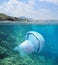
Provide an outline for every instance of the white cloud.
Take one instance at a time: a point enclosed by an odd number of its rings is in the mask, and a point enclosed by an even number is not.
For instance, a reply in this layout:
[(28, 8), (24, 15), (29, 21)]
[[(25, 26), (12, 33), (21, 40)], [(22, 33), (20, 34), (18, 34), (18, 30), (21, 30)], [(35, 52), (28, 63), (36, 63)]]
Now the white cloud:
[(40, 0), (38, 1), (44, 2), (48, 2), (53, 3), (58, 5), (58, 0)]
[(40, 20), (45, 20), (54, 19), (56, 18), (52, 15), (55, 14), (51, 11), (47, 9), (41, 9), (37, 11), (35, 15), (36, 15), (36, 18)]
[[(0, 12), (3, 12), (7, 14), (8, 12), (9, 15), (18, 16), (24, 16), (31, 17), (33, 14), (34, 14), (33, 7), (34, 3), (35, 5), (34, 0), (29, 0), (28, 3), (19, 2), (18, 0), (9, 0), (8, 2), (1, 6), (0, 7)], [(30, 16), (30, 15), (31, 15), (31, 16)]]
[(36, 0), (29, 0), (28, 3), (24, 3), (17, 0), (9, 0), (8, 2), (0, 6), (0, 11), (1, 13), (5, 13), (11, 15), (11, 16), (15, 16), (19, 17), (20, 16), (24, 16), (35, 19), (54, 19), (56, 17), (52, 15), (55, 13), (51, 13), (53, 12), (49, 10), (44, 8), (36, 10), (33, 9), (34, 5), (36, 4), (35, 1)]

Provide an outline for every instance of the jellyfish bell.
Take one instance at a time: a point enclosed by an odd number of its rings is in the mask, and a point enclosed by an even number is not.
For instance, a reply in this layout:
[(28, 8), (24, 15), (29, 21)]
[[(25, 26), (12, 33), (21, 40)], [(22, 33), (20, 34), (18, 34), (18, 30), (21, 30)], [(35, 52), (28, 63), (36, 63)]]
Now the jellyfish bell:
[(39, 54), (42, 50), (44, 46), (45, 41), (43, 37), (40, 33), (34, 31), (31, 31), (27, 32), (25, 41), (18, 46), (17, 46), (13, 49), (18, 51), (19, 52), (21, 52), (19, 53), (23, 56), (27, 54), (29, 54), (33, 52), (38, 52)]
[(28, 33), (27, 31), (26, 38), (26, 39), (31, 41), (34, 47), (34, 51), (37, 52), (41, 53), (39, 52), (41, 52), (43, 48), (45, 43), (45, 39), (44, 38), (40, 33), (33, 31), (29, 31)]

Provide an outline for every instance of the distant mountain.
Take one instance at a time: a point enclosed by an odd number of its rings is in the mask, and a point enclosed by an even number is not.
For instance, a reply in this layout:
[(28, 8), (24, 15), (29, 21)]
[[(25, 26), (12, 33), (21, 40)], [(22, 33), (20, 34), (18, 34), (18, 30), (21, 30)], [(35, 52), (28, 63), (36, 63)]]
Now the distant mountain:
[(2, 13), (0, 13), (0, 21), (22, 21), (29, 22), (31, 20), (23, 16), (19, 17), (12, 17)]
[(25, 19), (27, 18), (25, 16), (21, 16), (18, 18)]
[(19, 21), (31, 22), (31, 20), (30, 19), (25, 17), (26, 16), (20, 16), (19, 19)]
[(32, 18), (28, 18), (24, 16), (20, 16), (19, 19), (20, 19), (30, 22), (32, 21)]

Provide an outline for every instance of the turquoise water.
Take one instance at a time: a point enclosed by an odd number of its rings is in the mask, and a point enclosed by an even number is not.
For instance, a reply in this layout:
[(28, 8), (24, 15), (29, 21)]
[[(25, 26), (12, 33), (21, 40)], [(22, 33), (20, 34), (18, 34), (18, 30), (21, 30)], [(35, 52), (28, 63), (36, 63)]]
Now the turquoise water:
[(42, 34), (45, 39), (45, 45), (44, 52), (46, 56), (58, 56), (58, 25), (33, 25), (32, 28), (34, 31), (37, 31)]
[[(16, 55), (16, 53), (14, 53), (13, 48), (18, 45), (25, 40), (25, 36), (26, 36), (26, 34), (28, 31), (36, 31), (42, 34), (45, 40), (45, 45), (44, 48), (42, 51), (39, 55), (38, 54), (37, 55), (36, 54), (34, 56), (31, 54), (30, 58), (33, 60), (34, 57), (36, 57), (35, 59), (37, 60), (36, 62), (37, 62), (37, 64), (36, 63), (32, 65), (42, 65), (42, 64), (39, 64), (40, 62), (39, 62), (41, 59), (44, 59), (41, 61), (41, 63), (45, 62), (45, 64), (43, 64), (43, 65), (58, 65), (58, 25), (54, 25), (54, 24), (48, 25), (48, 24), (47, 25), (46, 24), (44, 25), (42, 24), (42, 25), (39, 25), (39, 24), (0, 24), (0, 57), (3, 61), (1, 64), (2, 65), (4, 61), (6, 62), (5, 58), (12, 57), (15, 58), (11, 55), (11, 52), (12, 54)], [(38, 60), (36, 59), (37, 58), (37, 56), (40, 56), (40, 60)], [(45, 59), (48, 59), (49, 62), (46, 62), (46, 60)], [(14, 65), (20, 65), (19, 63)], [(29, 59), (29, 55), (27, 59)], [(12, 61), (11, 61), (11, 65), (12, 65)], [(52, 59), (52, 61), (50, 59)], [(48, 64), (46, 64), (46, 63), (48, 63)], [(8, 65), (10, 65), (9, 63)], [(22, 63), (21, 65), (23, 65)], [(24, 64), (27, 65), (27, 64)], [(7, 52), (9, 52), (7, 53)], [(3, 57), (3, 56), (5, 56)], [(33, 56), (31, 57), (31, 56)], [(4, 49), (3, 49), (4, 48)], [(18, 53), (17, 53), (18, 54)], [(44, 57), (44, 58), (43, 58)], [(1, 60), (0, 60), (1, 61)], [(35, 61), (35, 60), (34, 60)], [(18, 61), (17, 62), (18, 62)], [(32, 62), (33, 62), (33, 61)], [(53, 62), (52, 62), (53, 61)], [(7, 65), (7, 64), (6, 65)]]

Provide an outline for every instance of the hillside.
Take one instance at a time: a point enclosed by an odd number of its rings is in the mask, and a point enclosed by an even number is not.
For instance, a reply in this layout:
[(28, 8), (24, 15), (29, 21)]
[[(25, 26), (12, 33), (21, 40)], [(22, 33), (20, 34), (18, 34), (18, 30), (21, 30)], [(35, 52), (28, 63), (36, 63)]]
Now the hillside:
[(2, 13), (0, 13), (0, 21), (18, 21), (18, 18), (16, 17), (12, 17)]
[(2, 13), (0, 13), (0, 21), (24, 21), (26, 22), (29, 21), (27, 22), (31, 21), (25, 17), (24, 18), (20, 17), (12, 17)]

